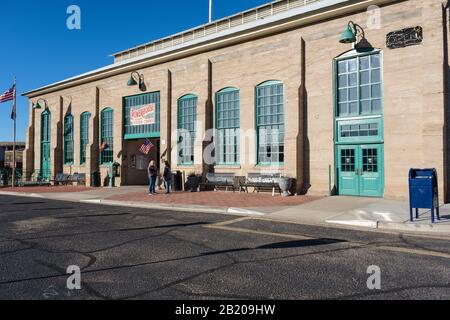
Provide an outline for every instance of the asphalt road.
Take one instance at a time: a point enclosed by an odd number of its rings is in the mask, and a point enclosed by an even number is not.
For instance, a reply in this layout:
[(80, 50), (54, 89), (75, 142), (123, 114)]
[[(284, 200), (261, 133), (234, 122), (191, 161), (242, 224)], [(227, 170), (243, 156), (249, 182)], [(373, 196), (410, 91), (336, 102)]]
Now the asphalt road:
[[(450, 299), (450, 240), (347, 230), (279, 223), (252, 218), (211, 214), (198, 214), (72, 203), (40, 199), (0, 196), (0, 299), (278, 299)], [(65, 272), (71, 264), (81, 268), (81, 290), (69, 290), (66, 285), (69, 275)], [(369, 290), (367, 286), (367, 267), (377, 265), (381, 272), (381, 290)]]

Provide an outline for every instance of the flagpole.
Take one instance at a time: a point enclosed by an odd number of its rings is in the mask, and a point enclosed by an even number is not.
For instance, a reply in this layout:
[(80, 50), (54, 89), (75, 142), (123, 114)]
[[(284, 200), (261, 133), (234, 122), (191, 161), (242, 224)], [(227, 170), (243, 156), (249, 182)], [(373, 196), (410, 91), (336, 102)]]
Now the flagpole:
[(12, 188), (16, 187), (15, 186), (16, 170), (16, 113), (17, 115), (16, 106), (16, 94), (17, 90), (16, 85), (16, 77), (14, 77), (14, 96), (13, 105), (14, 117), (13, 122), (14, 120), (13, 129), (14, 133), (13, 134), (13, 159), (12, 178)]
[(213, 22), (212, 21), (212, 15), (213, 5), (212, 0), (209, 0), (209, 23)]

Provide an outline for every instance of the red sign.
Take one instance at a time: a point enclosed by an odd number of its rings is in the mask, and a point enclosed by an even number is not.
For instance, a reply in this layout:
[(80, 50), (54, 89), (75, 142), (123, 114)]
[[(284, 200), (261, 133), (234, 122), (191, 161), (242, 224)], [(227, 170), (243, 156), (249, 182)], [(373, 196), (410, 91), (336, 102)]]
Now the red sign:
[(157, 104), (153, 103), (145, 106), (139, 106), (130, 108), (130, 125), (134, 126), (143, 125), (148, 125), (155, 124), (156, 120), (154, 119), (156, 119), (155, 114), (156, 116), (156, 105)]

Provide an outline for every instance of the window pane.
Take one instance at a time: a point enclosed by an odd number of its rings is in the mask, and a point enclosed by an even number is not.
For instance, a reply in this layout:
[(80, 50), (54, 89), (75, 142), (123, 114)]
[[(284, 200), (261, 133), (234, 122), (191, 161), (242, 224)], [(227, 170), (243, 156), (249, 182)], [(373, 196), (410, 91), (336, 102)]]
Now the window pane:
[(370, 114), (371, 112), (371, 101), (369, 100), (365, 100), (367, 101), (362, 101), (361, 104), (361, 113), (366, 114)]
[(372, 98), (380, 98), (381, 96), (381, 85), (373, 85), (372, 88)]
[(340, 74), (348, 72), (347, 71), (347, 61), (340, 61), (338, 64), (338, 71)]
[(373, 83), (377, 83), (381, 82), (381, 70), (379, 69), (374, 69), (376, 70), (372, 70), (371, 78), (371, 82)]
[(353, 72), (357, 71), (357, 60), (355, 59), (353, 59), (348, 61), (348, 70), (349, 72)]
[(380, 54), (376, 54), (371, 56), (371, 67), (374, 68), (380, 68), (381, 66)]
[(360, 70), (368, 70), (370, 67), (370, 61), (369, 57), (362, 57), (360, 60)]
[(361, 84), (362, 85), (369, 84), (370, 82), (370, 75), (369, 71), (364, 71), (360, 73), (361, 75), (361, 80), (360, 78)]
[(348, 84), (347, 79), (347, 75), (342, 75), (340, 76), (339, 77), (339, 86), (340, 88), (345, 87), (347, 87)]

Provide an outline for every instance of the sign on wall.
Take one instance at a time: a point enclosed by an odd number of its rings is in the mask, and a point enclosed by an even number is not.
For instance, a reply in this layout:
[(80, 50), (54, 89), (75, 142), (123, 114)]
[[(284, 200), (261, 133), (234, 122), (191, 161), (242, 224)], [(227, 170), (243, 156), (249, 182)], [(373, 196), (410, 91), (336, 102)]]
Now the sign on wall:
[(155, 102), (150, 104), (142, 106), (140, 106), (130, 107), (130, 125), (134, 126), (145, 125), (151, 125), (156, 123), (156, 106)]
[(423, 27), (418, 26), (414, 28), (406, 28), (398, 31), (390, 32), (387, 36), (386, 44), (388, 48), (393, 49), (408, 47), (409, 46), (421, 44), (423, 40)]

